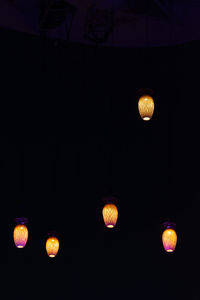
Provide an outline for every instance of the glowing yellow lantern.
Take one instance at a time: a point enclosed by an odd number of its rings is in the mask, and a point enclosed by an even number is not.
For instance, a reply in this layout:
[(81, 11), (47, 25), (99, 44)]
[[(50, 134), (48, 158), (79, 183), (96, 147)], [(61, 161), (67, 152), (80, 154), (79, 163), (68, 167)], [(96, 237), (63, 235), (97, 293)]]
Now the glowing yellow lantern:
[(152, 117), (154, 110), (154, 101), (152, 97), (150, 95), (146, 94), (140, 97), (138, 103), (138, 107), (141, 118), (145, 121), (149, 121)]
[(27, 219), (25, 218), (17, 218), (16, 220), (18, 224), (18, 225), (15, 226), (13, 234), (14, 242), (17, 248), (24, 248), (27, 242), (28, 238), (28, 230), (25, 224), (26, 222), (27, 224)]
[(118, 217), (118, 210), (115, 204), (111, 203), (107, 203), (104, 207), (102, 212), (103, 214), (103, 216), (104, 222), (107, 228), (113, 228), (116, 224)]
[(165, 222), (164, 225), (166, 228), (163, 233), (162, 236), (162, 240), (164, 248), (166, 252), (173, 252), (175, 250), (177, 242), (177, 236), (176, 232), (173, 228), (172, 225), (174, 226), (175, 224), (167, 222)]
[(52, 258), (56, 256), (58, 252), (59, 248), (59, 241), (57, 237), (55, 236), (51, 236), (47, 239), (46, 244), (46, 249), (48, 256)]

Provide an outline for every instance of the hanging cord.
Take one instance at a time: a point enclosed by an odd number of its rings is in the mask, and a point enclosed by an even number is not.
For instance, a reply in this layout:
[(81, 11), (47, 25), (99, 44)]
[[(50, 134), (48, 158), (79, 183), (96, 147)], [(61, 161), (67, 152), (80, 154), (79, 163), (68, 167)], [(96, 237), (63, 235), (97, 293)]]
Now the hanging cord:
[(53, 163), (52, 161), (53, 167), (53, 186), (52, 184), (53, 188), (52, 191), (55, 195), (56, 193), (56, 181), (57, 165), (57, 142), (56, 137), (53, 137), (52, 146), (52, 157)]
[[(174, 133), (173, 124), (173, 115), (172, 104), (169, 100), (167, 104), (168, 106), (168, 119), (167, 117), (168, 124), (167, 128), (168, 132), (168, 174), (171, 174), (170, 169), (172, 169), (171, 160), (172, 162), (173, 152), (173, 131)], [(169, 33), (169, 41), (170, 47), (172, 47), (173, 37), (173, 30), (172, 13), (172, 9), (170, 9), (170, 15), (168, 19)], [(174, 57), (171, 57), (168, 66), (168, 71), (173, 70), (173, 66), (176, 66), (176, 61), (174, 61)], [(171, 175), (168, 175), (168, 184), (170, 188), (171, 189), (173, 185), (173, 180)], [(174, 83), (176, 81), (172, 80), (172, 79), (173, 75), (172, 75), (170, 81), (171, 79), (174, 85)], [(168, 55), (172, 55), (171, 51), (169, 51), (170, 54)], [(172, 85), (172, 84), (170, 84), (170, 88)], [(168, 91), (169, 93), (169, 88)]]
[(42, 38), (42, 63), (41, 61), (42, 66), (42, 70), (45, 74), (47, 68), (46, 55), (46, 50), (47, 38), (46, 33), (43, 33)]
[(170, 7), (170, 11), (168, 21), (169, 19), (168, 25), (169, 23), (169, 37), (170, 43), (172, 46), (173, 42), (173, 4), (170, 5), (169, 3)]
[(20, 188), (19, 192), (20, 198), (17, 202), (16, 213), (17, 211), (18, 217), (24, 216), (22, 215), (26, 212), (24, 212), (24, 207), (23, 203), (24, 195), (24, 148), (23, 141), (24, 140), (20, 139), (20, 142), (18, 150), (19, 151), (20, 163)]
[[(104, 192), (105, 196), (110, 196), (111, 190), (111, 185), (110, 181), (112, 177), (111, 174), (112, 165), (111, 160), (112, 156), (111, 147), (107, 147), (105, 151), (106, 151), (106, 155), (105, 160), (106, 158), (106, 164), (105, 171), (106, 173), (104, 179)], [(95, 86), (97, 83), (98, 77), (97, 60), (99, 53), (99, 44), (97, 41), (94, 46), (93, 59), (93, 68), (94, 84)], [(94, 88), (98, 90), (97, 86)]]
[(55, 147), (54, 152), (55, 157), (54, 158), (54, 164), (53, 168), (54, 174), (54, 193), (56, 193), (56, 178), (57, 164), (57, 146), (56, 143), (54, 147)]
[(71, 30), (72, 28), (73, 21), (74, 17), (74, 13), (72, 13), (72, 15), (70, 19), (70, 23), (68, 27), (65, 21), (66, 38), (67, 42), (69, 43)]
[(112, 19), (112, 23), (113, 21), (112, 26), (112, 35), (111, 33), (112, 38), (112, 42), (111, 42), (113, 47), (115, 47), (115, 38), (114, 33), (115, 23), (114, 22), (115, 18), (115, 14), (114, 11), (115, 13), (113, 1), (111, 5)]
[(97, 85), (96, 87), (98, 77), (97, 74), (98, 76), (97, 71), (97, 59), (99, 47), (99, 45), (97, 41), (94, 45), (93, 52), (93, 80), (95, 88), (97, 89)]
[(19, 147), (20, 149), (19, 148), (20, 154), (20, 193), (23, 193), (24, 191), (24, 148), (22, 144), (21, 143)]
[[(112, 157), (113, 153), (112, 149), (113, 151), (112, 142), (109, 149), (109, 156), (108, 167), (108, 171), (110, 176), (108, 176), (109, 182), (108, 188), (109, 196), (114, 196), (112, 195), (113, 191), (113, 184), (112, 180), (113, 178), (112, 174), (113, 168)], [(117, 47), (115, 43), (115, 30), (113, 29), (117, 28), (115, 26), (115, 11), (114, 2), (112, 2), (111, 10), (113, 15), (112, 33), (112, 37), (113, 49), (114, 56), (115, 58), (118, 53), (116, 50)], [(113, 107), (113, 102), (114, 100), (112, 96), (113, 96), (113, 92), (111, 93), (110, 91), (110, 113), (112, 113)], [(111, 59), (111, 70), (113, 70), (112, 65), (113, 61)], [(109, 125), (111, 126), (112, 129), (111, 121)], [(113, 90), (115, 90), (114, 87)], [(110, 132), (111, 134), (111, 129)]]
[(93, 61), (93, 65), (95, 69), (97, 62), (97, 60), (98, 50), (99, 46), (98, 42), (97, 41), (94, 45), (94, 50)]
[(144, 27), (145, 31), (145, 37), (144, 54), (144, 65), (145, 63), (144, 68), (145, 72), (144, 73), (144, 80), (145, 88), (148, 88), (148, 73), (149, 67), (148, 69), (149, 62), (148, 55), (147, 57), (149, 43), (148, 36), (148, 13), (147, 4), (147, 0), (145, 2), (146, 11), (145, 18), (145, 26)]
[(70, 38), (70, 34), (72, 29), (73, 20), (74, 20), (75, 11), (72, 11), (70, 17), (69, 15), (70, 20), (68, 25), (67, 19), (66, 18), (65, 23), (66, 39), (67, 43), (69, 43)]

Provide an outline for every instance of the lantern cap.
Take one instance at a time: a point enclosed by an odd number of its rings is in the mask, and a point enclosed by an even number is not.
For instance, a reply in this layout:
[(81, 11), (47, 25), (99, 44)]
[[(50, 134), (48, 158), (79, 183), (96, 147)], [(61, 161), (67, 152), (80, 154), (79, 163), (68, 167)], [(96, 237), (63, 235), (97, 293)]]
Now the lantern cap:
[(168, 229), (171, 229), (169, 228), (174, 229), (176, 227), (176, 223), (169, 221), (165, 221), (164, 223), (163, 221), (163, 226)]
[(17, 217), (19, 218), (15, 218), (15, 222), (18, 224), (19, 224), (23, 225), (28, 223), (28, 218), (24, 217)]
[(59, 235), (58, 235), (57, 231), (53, 230), (47, 232), (47, 237), (49, 238), (50, 237), (54, 237), (58, 238)]
[(152, 96), (154, 93), (154, 91), (152, 89), (148, 88), (140, 88), (137, 93), (138, 93), (139, 98), (140, 97), (147, 94), (148, 95)]
[(105, 204), (116, 204), (118, 201), (119, 200), (115, 197), (111, 196), (107, 197), (105, 197), (102, 199)]

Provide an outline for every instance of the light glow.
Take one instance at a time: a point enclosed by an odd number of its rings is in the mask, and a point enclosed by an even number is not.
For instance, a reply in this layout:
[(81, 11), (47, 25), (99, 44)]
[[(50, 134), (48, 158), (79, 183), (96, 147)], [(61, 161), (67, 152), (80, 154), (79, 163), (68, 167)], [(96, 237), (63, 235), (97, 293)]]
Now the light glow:
[(17, 248), (24, 248), (27, 242), (28, 238), (28, 230), (26, 226), (27, 225), (18, 224), (14, 229), (13, 235), (14, 239), (14, 242)]
[(57, 237), (49, 237), (46, 242), (46, 249), (48, 256), (52, 258), (56, 256), (58, 252), (59, 248), (59, 239), (58, 241)]
[(163, 232), (162, 237), (163, 245), (166, 252), (173, 252), (175, 250), (177, 242), (177, 235), (174, 229), (170, 228), (168, 228)]
[(149, 121), (152, 117), (154, 110), (154, 102), (153, 98), (149, 95), (144, 95), (140, 97), (138, 103), (138, 107), (141, 118), (145, 121)]
[(113, 204), (106, 204), (104, 207), (102, 212), (103, 216), (104, 222), (107, 228), (114, 228), (114, 227), (116, 224), (118, 217), (118, 212), (117, 207)]

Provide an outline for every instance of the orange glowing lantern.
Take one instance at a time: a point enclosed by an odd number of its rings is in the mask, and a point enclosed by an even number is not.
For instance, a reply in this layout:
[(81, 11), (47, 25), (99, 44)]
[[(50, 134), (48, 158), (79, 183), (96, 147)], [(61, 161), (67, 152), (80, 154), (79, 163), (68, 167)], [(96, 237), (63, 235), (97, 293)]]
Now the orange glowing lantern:
[(46, 242), (46, 249), (48, 256), (52, 258), (56, 256), (58, 252), (59, 248), (59, 241), (57, 237), (56, 238), (55, 234), (54, 234), (49, 237), (48, 238)]
[(144, 121), (149, 121), (152, 117), (154, 110), (154, 102), (153, 98), (149, 95), (148, 94), (144, 94), (139, 98), (138, 105), (139, 113), (141, 117)]
[(116, 224), (118, 217), (118, 210), (116, 206), (116, 205), (111, 202), (112, 203), (108, 203), (103, 207), (103, 211), (102, 211), (104, 222), (107, 228), (114, 228)]
[(16, 222), (19, 224), (15, 226), (13, 234), (14, 242), (17, 248), (24, 248), (27, 242), (28, 238), (28, 230), (26, 225), (24, 225), (28, 222), (27, 218), (16, 218)]
[(166, 227), (162, 235), (162, 240), (164, 248), (166, 252), (173, 252), (175, 250), (177, 242), (177, 235), (175, 229), (174, 231), (175, 224), (170, 222), (166, 222), (162, 224)]

